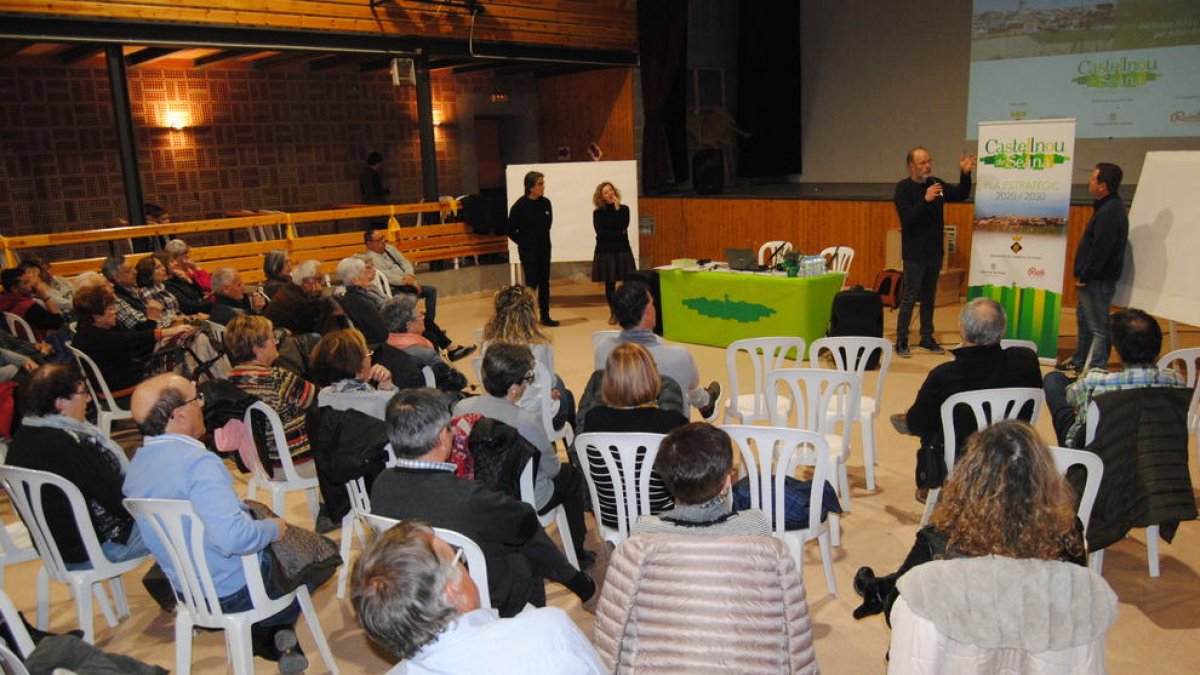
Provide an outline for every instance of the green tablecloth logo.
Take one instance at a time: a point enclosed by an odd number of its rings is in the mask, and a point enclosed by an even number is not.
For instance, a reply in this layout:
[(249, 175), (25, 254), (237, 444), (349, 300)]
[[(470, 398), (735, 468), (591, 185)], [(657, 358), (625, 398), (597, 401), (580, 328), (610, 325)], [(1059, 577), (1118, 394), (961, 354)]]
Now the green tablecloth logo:
[(683, 299), (682, 304), (692, 310), (706, 317), (736, 321), (742, 323), (753, 323), (775, 314), (776, 310), (770, 307), (760, 304), (741, 301), (732, 301), (727, 294), (721, 300), (704, 297), (695, 297)]
[(1071, 81), (1089, 88), (1105, 89), (1116, 88), (1131, 88), (1143, 86), (1163, 76), (1158, 72), (1157, 59), (1136, 59), (1122, 57), (1095, 61), (1088, 59), (1081, 61), (1078, 68), (1081, 75)]

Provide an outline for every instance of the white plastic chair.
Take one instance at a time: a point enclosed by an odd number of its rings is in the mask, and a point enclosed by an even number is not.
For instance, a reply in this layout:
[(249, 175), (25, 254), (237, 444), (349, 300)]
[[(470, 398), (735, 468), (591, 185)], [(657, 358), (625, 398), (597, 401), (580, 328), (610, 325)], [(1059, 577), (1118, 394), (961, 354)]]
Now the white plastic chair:
[[(729, 395), (724, 417), (724, 423), (736, 422), (746, 424), (769, 420), (771, 416), (767, 407), (765, 389), (766, 373), (786, 367), (785, 360), (790, 360), (796, 365), (802, 365), (806, 346), (805, 339), (798, 337), (765, 337), (736, 340), (726, 347), (726, 363), (729, 380)], [(743, 383), (738, 371), (739, 354), (745, 354), (749, 361), (753, 383)], [(788, 412), (786, 408), (777, 412), (784, 415)]]
[(9, 312), (4, 312), (4, 318), (6, 322), (8, 331), (14, 336), (34, 344), (38, 343), (36, 336), (31, 326), (20, 316)]
[(861, 395), (857, 420), (863, 443), (863, 457), (867, 490), (874, 491), (876, 487), (874, 466), (877, 462), (875, 447), (874, 423), (878, 415), (883, 392), (884, 382), (891, 360), (893, 347), (891, 342), (882, 338), (847, 336), (821, 338), (813, 342), (809, 350), (812, 368), (821, 368), (820, 358), (822, 351), (827, 351), (831, 356), (836, 370), (843, 372), (854, 372), (863, 382), (865, 388), (866, 368), (870, 358), (878, 350), (880, 354), (879, 365), (873, 396)]
[(215, 341), (219, 344), (213, 345), (219, 349), (224, 349), (224, 335), (226, 326), (208, 319), (206, 323)]
[(781, 240), (773, 240), (765, 243), (760, 246), (757, 257), (758, 264), (762, 265), (765, 264), (768, 257), (772, 257), (772, 264), (780, 264), (784, 255), (794, 248), (792, 242)]
[(6, 523), (0, 520), (0, 589), (4, 588), (4, 574), (7, 567), (13, 565), (37, 559), (39, 554), (33, 547), (26, 548), (19, 546), (9, 534)]
[[(947, 481), (952, 474), (956, 456), (957, 437), (953, 418), (955, 409), (960, 405), (968, 406), (975, 418), (977, 431), (999, 421), (1018, 418), (1023, 409), (1032, 403), (1033, 409), (1029, 423), (1035, 426), (1045, 401), (1044, 390), (1036, 388), (997, 388), (961, 392), (948, 397), (940, 407), (944, 444), (944, 459), (947, 469)], [(929, 490), (921, 523), (922, 527), (928, 523), (940, 494), (939, 487)]]
[(255, 499), (257, 489), (261, 487), (271, 494), (272, 510), (281, 517), (285, 517), (285, 493), (305, 490), (314, 524), (318, 513), (318, 481), (316, 477), (303, 477), (299, 475), (292, 460), (282, 422), (278, 414), (262, 401), (255, 401), (245, 412), (244, 423), (248, 429), (253, 430), (253, 414), (258, 413), (264, 415), (270, 427), (276, 450), (281, 462), (284, 475), (282, 480), (273, 480), (273, 472), (263, 465), (259, 452), (248, 453), (248, 466), (251, 470), (251, 477), (247, 483), (247, 499)]
[[(581, 433), (576, 439), (576, 448), (580, 458), (580, 467), (584, 474), (591, 497), (597, 531), (603, 539), (617, 545), (629, 537), (632, 525), (640, 515), (650, 514), (649, 490), (653, 464), (664, 434), (644, 433), (597, 433)], [(607, 470), (614, 497), (613, 507), (617, 524), (615, 529), (604, 524), (600, 500), (593, 471), (602, 466)], [(644, 453), (640, 463), (637, 455), (642, 448)], [(639, 464), (642, 470), (637, 472)]]
[(622, 332), (618, 330), (600, 330), (592, 333), (591, 337), (591, 341), (593, 353), (593, 370), (600, 370), (605, 367), (606, 353), (602, 359), (599, 351), (602, 345), (610, 339)]
[[(47, 630), (51, 580), (67, 585), (76, 603), (79, 622), (85, 642), (94, 643), (94, 629), (92, 599), (93, 592), (109, 626), (114, 628), (119, 620), (130, 615), (121, 575), (140, 566), (147, 556), (121, 562), (111, 562), (104, 554), (92, 524), (88, 508), (80, 490), (69, 481), (53, 473), (16, 467), (0, 466), (0, 480), (30, 533), (41, 556), (42, 564), (37, 576), (38, 596), (38, 628)], [(79, 570), (68, 570), (47, 520), (43, 498), (47, 488), (60, 491), (70, 505), (79, 534), (92, 568)], [(102, 585), (105, 580), (110, 582), (117, 610), (115, 615)]]
[[(817, 539), (827, 588), (831, 596), (837, 595), (831, 552), (831, 536), (829, 523), (821, 519), (825, 483), (833, 478), (830, 462), (830, 450), (824, 437), (819, 433), (791, 428), (741, 425), (727, 425), (722, 428), (730, 435), (741, 455), (749, 485), (752, 508), (761, 509), (771, 524), (774, 536), (782, 540), (791, 552), (798, 569), (802, 569), (803, 547), (806, 542)], [(798, 530), (785, 530), (784, 478), (794, 476), (797, 466), (813, 466), (808, 526)]]
[[(444, 528), (434, 527), (433, 531), (436, 536), (452, 546), (463, 550), (464, 557), (469, 573), (479, 592), (480, 606), (486, 608), (491, 606), (486, 558), (478, 544), (468, 537), (454, 530)], [(381, 534), (402, 521), (395, 519), (365, 512), (363, 519), (377, 534)]]
[(1085, 482), (1077, 511), (1077, 515), (1083, 526), (1085, 538), (1091, 512), (1096, 501), (1104, 470), (1103, 461), (1099, 456), (1086, 450), (1072, 449), (1055, 446), (1049, 446), (1059, 473), (1065, 475), (1070, 467), (1076, 465), (1082, 465), (1086, 472)]
[(385, 298), (393, 298), (393, 293), (391, 287), (385, 276), (377, 271), (376, 272), (372, 280), (372, 282), (375, 286)]
[(819, 254), (823, 257), (832, 257), (832, 262), (829, 271), (834, 272), (842, 272), (848, 275), (855, 253), (853, 248), (845, 246), (834, 246), (823, 249)]
[[(767, 374), (766, 390), (768, 407), (773, 413), (771, 421), (772, 426), (797, 428), (817, 432), (824, 437), (828, 446), (831, 464), (838, 476), (834, 484), (844, 513), (851, 512), (851, 500), (846, 462), (850, 449), (850, 434), (861, 405), (861, 380), (854, 374), (825, 369), (790, 368), (773, 371)], [(780, 384), (784, 384), (796, 413), (796, 426), (788, 424), (788, 416), (777, 413)], [(831, 544), (840, 547), (840, 515), (829, 513)]]
[(1189, 433), (1197, 436), (1198, 448), (1200, 448), (1200, 387), (1197, 386), (1200, 381), (1200, 347), (1194, 348), (1179, 349), (1172, 351), (1160, 358), (1157, 364), (1158, 369), (1172, 368), (1184, 374), (1187, 386), (1193, 390), (1193, 394), (1188, 411), (1188, 423)]
[(437, 386), (435, 374), (431, 366), (424, 366), (420, 369), (424, 379), (425, 386), (431, 388), (436, 388)]
[(338, 570), (337, 595), (338, 599), (344, 599), (348, 582), (352, 539), (356, 534), (359, 539), (360, 546), (365, 546), (367, 542), (366, 533), (363, 529), (360, 517), (370, 513), (370, 501), (363, 477), (346, 482), (345, 487), (349, 496), (350, 509), (342, 520), (341, 531), (340, 553), (343, 563)]
[(1038, 350), (1038, 346), (1036, 342), (1026, 339), (1010, 338), (1012, 339), (1001, 339), (1000, 343), (1001, 349), (1007, 349), (1010, 347), (1024, 347), (1029, 349), (1036, 354)]
[(257, 552), (239, 556), (253, 608), (239, 613), (223, 613), (207, 560), (204, 525), (188, 500), (127, 498), (123, 502), (143, 527), (152, 530), (165, 550), (179, 585), (175, 590), (180, 599), (175, 618), (176, 671), (182, 675), (190, 674), (193, 626), (224, 630), (229, 657), (236, 675), (251, 675), (255, 672), (250, 625), (279, 613), (298, 601), (313, 638), (328, 669), (335, 674), (339, 672), (331, 653), (308, 590), (304, 585), (275, 599), (267, 596)]
[[(102, 373), (95, 362), (85, 353), (72, 345), (67, 344), (85, 375), (84, 379), (97, 410), (97, 426), (103, 431), (105, 435), (111, 437), (113, 423), (120, 420), (132, 419), (132, 414), (129, 409), (121, 408), (117, 403)], [(128, 465), (127, 457), (123, 463), (123, 467)]]
[(18, 611), (7, 594), (0, 589), (0, 617), (8, 627), (15, 643), (5, 648), (4, 642), (0, 640), (0, 647), (8, 651), (0, 660), (5, 665), (12, 667), (14, 663), (7, 657), (10, 653), (18, 659), (16, 664), (21, 668), (15, 672), (26, 672), (20, 660), (26, 658), (31, 654), (35, 647), (30, 635), (26, 629)]
[[(560, 504), (553, 509), (544, 514), (538, 514), (538, 518), (544, 529), (551, 523), (556, 523), (564, 554), (567, 559), (576, 569), (580, 567), (565, 509), (563, 505)], [(521, 500), (533, 507), (536, 514), (538, 510), (534, 488), (533, 461), (532, 458), (525, 466), (519, 478)]]

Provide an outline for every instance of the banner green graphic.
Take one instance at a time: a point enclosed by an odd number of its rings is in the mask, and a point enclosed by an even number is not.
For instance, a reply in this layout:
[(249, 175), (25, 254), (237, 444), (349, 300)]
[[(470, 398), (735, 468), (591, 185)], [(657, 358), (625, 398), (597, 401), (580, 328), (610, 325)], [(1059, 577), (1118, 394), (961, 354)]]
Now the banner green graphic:
[(1007, 337), (1031, 340), (1037, 344), (1039, 357), (1056, 359), (1066, 252), (1066, 229), (1070, 196), (1075, 123), (1069, 120), (983, 122), (979, 124), (978, 186), (975, 197), (971, 260), (968, 282), (968, 298), (989, 297), (1000, 303), (1007, 314)]

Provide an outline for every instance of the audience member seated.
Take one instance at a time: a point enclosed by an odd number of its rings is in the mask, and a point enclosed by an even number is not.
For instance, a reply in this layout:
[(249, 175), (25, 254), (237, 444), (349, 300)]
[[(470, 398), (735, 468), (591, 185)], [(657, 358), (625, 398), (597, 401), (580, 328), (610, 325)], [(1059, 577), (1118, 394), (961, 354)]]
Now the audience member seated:
[(540, 415), (521, 408), (516, 404), (531, 381), (535, 360), (529, 346), (504, 343), (490, 345), (483, 358), (482, 379), (486, 394), (461, 400), (454, 407), (454, 416), (477, 413), (515, 428), (540, 454), (534, 481), (535, 500), (539, 514), (544, 514), (560, 504), (564, 507), (575, 550), (582, 567), (586, 569), (596, 557), (584, 549), (586, 530), (584, 518), (585, 483), (582, 472), (573, 465), (560, 463), (553, 445), (549, 440)]
[(53, 275), (49, 263), (43, 258), (39, 256), (26, 256), (20, 265), (24, 267), (35, 267), (38, 271), (39, 277), (49, 291), (50, 301), (54, 303), (64, 315), (69, 314), (72, 310), (74, 288), (68, 280), (61, 276)]
[(47, 285), (42, 281), (38, 268), (34, 266), (20, 266), (15, 268), (4, 269), (0, 274), (0, 280), (5, 290), (0, 295), (0, 311), (11, 313), (24, 319), (33, 330), (38, 341), (45, 341), (49, 334), (62, 328), (64, 324), (63, 316), (58, 306), (53, 301)]
[[(315, 467), (310, 466), (311, 450), (306, 427), (306, 412), (315, 400), (318, 388), (289, 370), (274, 365), (279, 355), (277, 338), (271, 321), (263, 316), (243, 315), (234, 318), (227, 326), (224, 337), (225, 346), (234, 365), (229, 375), (229, 381), (248, 394), (254, 395), (277, 413), (282, 423), (292, 461), (301, 475), (314, 475)], [(267, 460), (277, 469), (282, 466), (274, 441), (273, 433), (268, 427), (265, 431)]]
[[(659, 409), (658, 400), (662, 386), (662, 379), (651, 355), (637, 343), (623, 343), (611, 352), (607, 360), (601, 386), (602, 405), (590, 408), (585, 425), (588, 432), (630, 432), (667, 434), (688, 423), (688, 419), (678, 411)], [(598, 454), (589, 451), (586, 461), (590, 461), (592, 478), (596, 488), (604, 523), (607, 527), (616, 528), (616, 499), (607, 467)], [(651, 513), (658, 513), (673, 506), (672, 497), (659, 476), (653, 475), (650, 485), (650, 499)], [(638, 455), (638, 468), (640, 473), (642, 457)]]
[(139, 260), (135, 266), (137, 290), (139, 297), (143, 303), (157, 302), (162, 306), (165, 319), (169, 325), (179, 319), (187, 320), (196, 319), (207, 319), (207, 314), (203, 313), (196, 315), (183, 309), (178, 298), (165, 284), (170, 275), (166, 264), (162, 258), (166, 256), (152, 255)]
[[(148, 555), (140, 531), (122, 503), (122, 467), (117, 455), (125, 451), (86, 419), (90, 396), (82, 375), (75, 366), (51, 364), (41, 367), (33, 374), (22, 396), (23, 417), (21, 427), (13, 436), (6, 461), (8, 465), (54, 473), (76, 486), (82, 495), (103, 553), (113, 563)], [(62, 493), (51, 491), (44, 496), (46, 519), (59, 547), (59, 552), (68, 567), (81, 569), (91, 567), (69, 503)]]
[(190, 246), (181, 239), (173, 239), (168, 241), (164, 249), (169, 258), (170, 267), (180, 271), (205, 295), (212, 292), (211, 281), (211, 276), (190, 258)]
[(313, 259), (298, 264), (291, 272), (291, 282), (281, 287), (272, 297), (263, 314), (276, 326), (290, 330), (294, 334), (316, 333), (323, 334), (342, 327), (342, 308), (330, 297), (324, 293), (325, 287), (323, 278), (319, 271), (320, 264)]
[(392, 673), (420, 674), (486, 672), (501, 675), (522, 675), (599, 674), (607, 672), (591, 644), (563, 610), (554, 607), (526, 608), (512, 618), (499, 618), (495, 609), (480, 607), (479, 591), (463, 565), (460, 554), (419, 521), (406, 521), (381, 534), (359, 557), (352, 575), (352, 599), (358, 620), (372, 639), (402, 660)]
[(209, 320), (221, 325), (226, 325), (236, 316), (243, 314), (260, 314), (267, 301), (259, 292), (246, 293), (242, 276), (234, 267), (219, 267), (210, 277), (213, 299)]
[(337, 299), (345, 313), (355, 328), (361, 331), (369, 346), (374, 350), (387, 339), (388, 332), (381, 314), (383, 303), (387, 300), (377, 288), (374, 281), (375, 269), (361, 258), (355, 256), (342, 259), (337, 266), (337, 274), (346, 292)]
[(116, 300), (113, 291), (104, 286), (91, 286), (80, 290), (75, 294), (74, 307), (78, 323), (72, 345), (86, 354), (95, 362), (113, 395), (120, 398), (131, 393), (134, 387), (148, 375), (165, 372), (174, 368), (178, 362), (176, 346), (196, 332), (194, 327), (184, 324), (163, 328), (149, 328), (122, 330), (116, 328)]
[(543, 577), (562, 584), (586, 602), (593, 598), (596, 588), (591, 578), (574, 568), (546, 534), (530, 505), (493, 490), (476, 481), (455, 477), (456, 466), (449, 461), (451, 450), (450, 414), (447, 397), (432, 388), (402, 389), (388, 405), (386, 424), (398, 465), (379, 474), (371, 493), (372, 512), (397, 519), (420, 519), (461, 533), (478, 543), (487, 559), (490, 595), (493, 605), (503, 617), (515, 616), (527, 604), (545, 606)]
[(311, 442), (324, 505), (323, 510), (330, 523), (339, 523), (350, 507), (344, 483), (362, 477), (368, 492), (387, 461), (384, 447), (388, 442), (384, 418), (387, 404), (394, 393), (390, 373), (385, 367), (371, 364), (371, 355), (362, 334), (357, 329), (344, 329), (324, 335), (314, 349), (312, 356), (313, 381), (321, 388), (317, 397), (317, 405), (307, 413), (308, 435)]
[[(937, 365), (927, 376), (907, 413), (892, 415), (891, 422), (900, 433), (920, 436), (922, 448), (932, 448), (938, 457), (943, 456), (941, 405), (952, 395), (967, 391), (1000, 388), (1041, 386), (1041, 372), (1036, 353), (1025, 347), (1001, 348), (1000, 341), (1005, 334), (1006, 318), (1003, 308), (990, 298), (976, 298), (966, 304), (959, 314), (959, 331), (963, 343), (952, 351), (954, 361)], [(945, 479), (944, 462), (938, 462), (940, 470), (923, 472), (918, 462), (917, 500), (923, 503), (929, 489), (940, 487)], [(965, 440), (976, 428), (975, 418), (968, 410), (960, 409), (955, 412), (954, 421), (957, 444), (956, 457), (960, 454)], [(1034, 411), (1028, 407), (1020, 412), (1020, 418), (1029, 421)]]
[[(257, 552), (267, 593), (273, 598), (283, 594), (274, 578), (267, 546), (283, 538), (288, 523), (280, 518), (253, 520), (234, 489), (231, 475), (219, 456), (207, 450), (199, 440), (206, 432), (202, 410), (203, 404), (192, 382), (176, 375), (159, 375), (140, 384), (134, 392), (131, 411), (145, 438), (130, 464), (123, 487), (125, 497), (188, 500), (205, 528), (204, 554), (223, 612), (231, 613), (248, 610), (253, 606), (243, 571), (241, 556)], [(300, 608), (296, 601), (279, 613), (251, 626), (253, 654), (279, 662), (279, 672), (296, 673), (304, 670), (308, 662), (298, 647), (293, 627)], [(164, 545), (147, 525), (142, 531), (147, 546), (176, 590), (181, 586)]]
[(414, 362), (417, 369), (427, 366), (433, 371), (438, 389), (457, 400), (467, 395), (462, 391), (468, 384), (467, 378), (442, 358), (434, 345), (419, 332), (425, 327), (424, 314), (418, 310), (416, 295), (400, 294), (386, 301), (381, 310), (384, 324), (388, 331), (387, 339), (381, 348), (377, 361), (392, 369), (393, 379), (399, 387), (408, 386), (409, 372), (400, 372), (392, 365), (398, 361), (392, 352), (398, 351), (408, 358), (398, 360), (405, 370)]
[(655, 515), (642, 515), (633, 526), (631, 534), (666, 533), (713, 537), (737, 535), (771, 535), (771, 529), (765, 515), (758, 509), (733, 510), (731, 487), (734, 470), (734, 450), (730, 436), (719, 428), (706, 423), (690, 423), (672, 430), (662, 441), (653, 468), (674, 498), (674, 508)]
[(1079, 379), (1073, 379), (1060, 372), (1048, 373), (1044, 382), (1047, 406), (1050, 410), (1058, 442), (1062, 446), (1078, 448), (1083, 447), (1088, 405), (1094, 397), (1107, 392), (1152, 387), (1186, 387), (1186, 382), (1180, 374), (1171, 369), (1159, 370), (1156, 364), (1162, 344), (1161, 328), (1153, 317), (1141, 310), (1126, 309), (1112, 315), (1110, 321), (1111, 336), (1124, 367), (1120, 372), (1112, 373), (1102, 369), (1089, 369)]
[(623, 330), (597, 345), (594, 364), (597, 370), (603, 368), (608, 355), (618, 344), (629, 342), (640, 344), (652, 354), (661, 374), (672, 379), (682, 387), (690, 404), (698, 408), (701, 416), (707, 419), (712, 416), (721, 392), (720, 384), (714, 380), (706, 387), (700, 387), (700, 375), (694, 359), (686, 347), (668, 344), (653, 332), (657, 316), (649, 289), (644, 284), (637, 282), (627, 282), (618, 288), (614, 298), (613, 314)]
[(503, 287), (494, 296), (494, 312), (483, 329), (483, 344), (485, 351), (489, 343), (504, 342), (529, 346), (539, 367), (535, 368), (535, 376), (517, 405), (540, 415), (543, 399), (548, 395), (552, 398), (555, 411), (553, 419), (554, 428), (559, 429), (566, 423), (576, 426), (574, 396), (555, 371), (554, 354), (550, 338), (539, 329), (532, 289), (519, 285)]
[(283, 287), (291, 283), (292, 265), (286, 250), (274, 249), (266, 252), (264, 256), (263, 268), (264, 274), (264, 281), (262, 285), (262, 291), (268, 300), (273, 299), (278, 291)]
[(928, 525), (917, 532), (916, 541), (897, 572), (877, 578), (871, 568), (863, 567), (856, 573), (854, 587), (864, 602), (853, 612), (856, 618), (889, 612), (896, 597), (896, 582), (912, 568), (937, 559), (996, 556), (1024, 559), (1058, 560), (1087, 565), (1082, 528), (1075, 515), (1076, 496), (1066, 480), (1058, 472), (1052, 455), (1035, 430), (1023, 421), (1005, 419), (970, 436), (949, 480), (943, 489)]
[(137, 285), (135, 268), (127, 263), (124, 255), (110, 255), (103, 262), (101, 270), (105, 278), (111, 283), (116, 297), (117, 317), (117, 326), (124, 330), (156, 328), (164, 328), (172, 325), (173, 316), (166, 314), (163, 304), (155, 300), (143, 301)]
[[(37, 369), (40, 363), (29, 355), (0, 346), (0, 382), (18, 381), (18, 386), (24, 386), (24, 382), (30, 373)], [(4, 338), (6, 344), (12, 336), (0, 330), (0, 337)], [(0, 431), (0, 436), (4, 435)]]

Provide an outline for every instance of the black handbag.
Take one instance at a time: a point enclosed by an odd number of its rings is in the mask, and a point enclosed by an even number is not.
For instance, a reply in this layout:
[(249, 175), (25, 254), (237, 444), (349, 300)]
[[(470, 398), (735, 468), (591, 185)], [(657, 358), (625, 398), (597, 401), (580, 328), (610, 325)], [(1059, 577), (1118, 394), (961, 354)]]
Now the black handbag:
[[(282, 592), (289, 592), (305, 584), (314, 590), (332, 577), (342, 562), (337, 544), (330, 538), (312, 531), (289, 524), (282, 540), (271, 543), (267, 549), (271, 562), (274, 582)], [(254, 519), (259, 520), (277, 517), (265, 504), (246, 499), (245, 503)]]
[(935, 441), (927, 441), (923, 439), (920, 447), (917, 452), (916, 458), (915, 481), (918, 488), (925, 489), (939, 488), (944, 484), (948, 473), (945, 461), (944, 444), (940, 438)]

